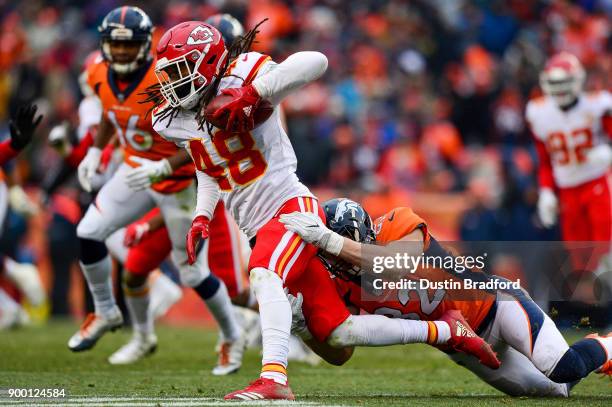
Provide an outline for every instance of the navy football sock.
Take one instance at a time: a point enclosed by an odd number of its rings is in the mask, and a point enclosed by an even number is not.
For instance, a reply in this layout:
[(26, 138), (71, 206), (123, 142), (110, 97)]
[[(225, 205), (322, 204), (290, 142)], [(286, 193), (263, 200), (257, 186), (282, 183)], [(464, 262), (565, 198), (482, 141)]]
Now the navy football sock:
[(604, 364), (607, 360), (606, 353), (596, 339), (583, 339), (571, 345), (553, 370), (549, 375), (550, 379), (558, 383), (567, 383), (576, 381), (585, 377), (590, 373)]

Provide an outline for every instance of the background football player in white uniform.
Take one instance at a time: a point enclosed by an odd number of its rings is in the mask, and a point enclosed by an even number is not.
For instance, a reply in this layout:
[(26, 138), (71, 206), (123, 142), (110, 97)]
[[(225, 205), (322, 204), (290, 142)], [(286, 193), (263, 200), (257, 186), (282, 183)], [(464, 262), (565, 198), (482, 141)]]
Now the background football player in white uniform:
[[(579, 60), (571, 54), (563, 52), (551, 57), (541, 74), (540, 84), (545, 96), (531, 100), (526, 106), (526, 118), (534, 137), (539, 158), (539, 174), (540, 194), (538, 202), (538, 213), (543, 225), (549, 227), (555, 224), (559, 215), (563, 241), (596, 242), (612, 242), (612, 190), (610, 172), (612, 161), (612, 151), (609, 142), (612, 137), (612, 95), (606, 91), (588, 93), (583, 91), (585, 72)], [(594, 259), (590, 257), (590, 252), (585, 260), (575, 251), (571, 253), (574, 271), (593, 271), (602, 255), (604, 263), (607, 244), (603, 243), (600, 247), (595, 248)], [(601, 264), (610, 271), (612, 264)]]

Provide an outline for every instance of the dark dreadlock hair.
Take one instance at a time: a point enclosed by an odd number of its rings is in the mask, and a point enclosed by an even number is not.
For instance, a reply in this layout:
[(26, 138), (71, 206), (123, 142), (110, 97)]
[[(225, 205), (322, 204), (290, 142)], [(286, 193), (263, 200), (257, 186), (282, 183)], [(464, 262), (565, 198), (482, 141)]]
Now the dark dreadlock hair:
[[(238, 76), (234, 75), (227, 75), (227, 70), (233, 60), (243, 53), (249, 52), (252, 45), (255, 41), (256, 36), (259, 32), (258, 27), (269, 19), (267, 18), (261, 21), (252, 29), (248, 31), (243, 35), (236, 38), (231, 45), (227, 48), (228, 54), (225, 62), (219, 71), (219, 74), (214, 77), (210, 85), (205, 87), (196, 108), (197, 112), (195, 118), (198, 124), (198, 128), (202, 129), (206, 126), (208, 133), (212, 134), (212, 125), (205, 120), (205, 111), (206, 107), (217, 94), (221, 79), (227, 76)], [(171, 122), (178, 114), (180, 110), (180, 106), (173, 107), (168, 104), (166, 107), (162, 107), (166, 101), (161, 92), (161, 85), (158, 83), (148, 87), (140, 94), (147, 96), (138, 103), (153, 103), (152, 108), (147, 112), (146, 117), (156, 109), (161, 108), (157, 115), (153, 125), (160, 121), (167, 120), (168, 127)]]

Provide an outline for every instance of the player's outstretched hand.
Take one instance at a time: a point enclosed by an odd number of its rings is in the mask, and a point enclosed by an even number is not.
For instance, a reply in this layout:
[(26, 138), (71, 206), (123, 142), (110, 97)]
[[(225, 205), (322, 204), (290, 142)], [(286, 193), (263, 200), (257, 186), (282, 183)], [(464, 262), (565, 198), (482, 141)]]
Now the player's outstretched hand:
[(280, 222), (284, 224), (286, 229), (299, 235), (305, 242), (310, 243), (328, 252), (333, 255), (338, 255), (342, 249), (343, 243), (343, 237), (327, 228), (319, 216), (309, 212), (292, 212), (294, 213), (280, 215)]
[(132, 156), (129, 160), (138, 164), (140, 166), (130, 169), (126, 176), (126, 182), (133, 190), (138, 191), (148, 188), (153, 184), (166, 178), (172, 174), (172, 168), (167, 159), (157, 160), (149, 160), (144, 158)]
[(191, 265), (195, 263), (197, 252), (197, 246), (200, 240), (205, 240), (209, 235), (209, 226), (210, 220), (203, 215), (198, 215), (193, 221), (190, 229), (187, 235), (186, 250), (187, 250), (188, 262)]
[(18, 151), (21, 150), (31, 142), (35, 130), (42, 120), (43, 114), (36, 117), (37, 107), (38, 106), (30, 104), (19, 107), (16, 116), (12, 118), (9, 123), (10, 135), (11, 138), (10, 145), (13, 149)]
[(254, 128), (254, 114), (258, 106), (262, 99), (253, 85), (253, 84), (238, 88), (223, 89), (222, 94), (233, 97), (233, 99), (219, 108), (213, 115), (214, 118), (219, 118), (228, 113), (226, 130), (240, 132), (248, 131)]

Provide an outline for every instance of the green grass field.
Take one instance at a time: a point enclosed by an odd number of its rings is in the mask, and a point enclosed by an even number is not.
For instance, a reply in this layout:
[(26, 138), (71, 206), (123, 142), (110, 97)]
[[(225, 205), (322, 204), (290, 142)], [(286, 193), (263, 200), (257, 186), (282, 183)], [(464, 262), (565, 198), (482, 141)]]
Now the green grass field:
[[(209, 330), (190, 328), (158, 327), (159, 348), (156, 354), (136, 365), (117, 367), (108, 365), (106, 358), (130, 337), (127, 330), (105, 336), (92, 351), (75, 355), (67, 350), (66, 341), (78, 326), (68, 323), (54, 323), (47, 326), (0, 333), (0, 388), (65, 388), (70, 397), (56, 402), (64, 405), (129, 406), (171, 406), (220, 405), (223, 395), (244, 386), (258, 375), (260, 356), (257, 350), (248, 350), (242, 370), (237, 374), (226, 377), (214, 377), (209, 373), (215, 361), (213, 349), (217, 334)], [(503, 395), (480, 381), (470, 372), (452, 363), (444, 354), (423, 345), (412, 345), (400, 347), (358, 349), (350, 362), (341, 368), (322, 364), (316, 367), (296, 363), (290, 364), (290, 378), (292, 387), (299, 401), (305, 404), (370, 406), (375, 405), (393, 406), (470, 405), (539, 405), (545, 406), (567, 405), (612, 406), (612, 381), (593, 375), (575, 387), (571, 398), (567, 400), (548, 399), (512, 398)], [(22, 405), (32, 405), (32, 401), (23, 401)], [(571, 340), (580, 337), (573, 333)]]

